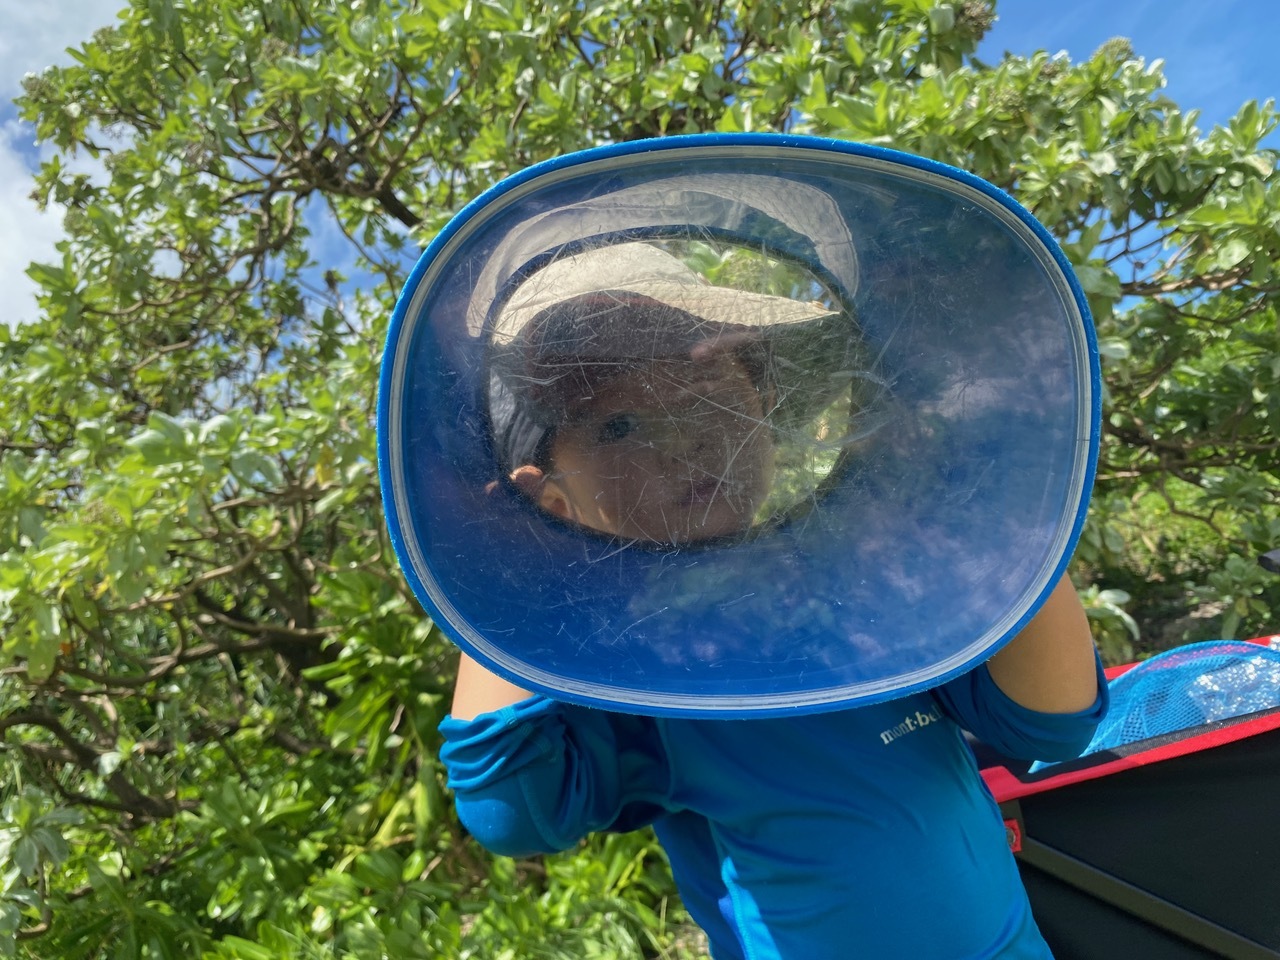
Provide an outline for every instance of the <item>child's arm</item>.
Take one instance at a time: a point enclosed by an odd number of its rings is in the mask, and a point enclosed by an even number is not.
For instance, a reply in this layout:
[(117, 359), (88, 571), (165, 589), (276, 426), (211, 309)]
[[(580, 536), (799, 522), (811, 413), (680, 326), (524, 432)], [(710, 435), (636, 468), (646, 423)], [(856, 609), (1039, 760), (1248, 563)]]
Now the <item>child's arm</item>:
[(1064, 575), (1042, 607), (1021, 632), (987, 663), (990, 675), (1002, 692), (1021, 706), (1044, 713), (1068, 714), (1088, 709), (1097, 699), (1098, 687), (1095, 649), (1085, 612), (1069, 578)]
[(1038, 613), (1008, 645), (984, 664), (935, 689), (935, 696), (949, 715), (970, 732), (1007, 757), (1050, 761), (1072, 759), (1085, 750), (1108, 707), (1109, 695), (1083, 609), (1069, 580), (1065, 576), (1056, 586)]
[(455, 799), (459, 819), (482, 845), (505, 856), (525, 856), (567, 849), (589, 833), (604, 830), (626, 831), (647, 825), (664, 812), (670, 783), (663, 740), (652, 719), (569, 705), (531, 694), (495, 675), (463, 655), (453, 713), (439, 725), (444, 741), (440, 752)]
[(531, 693), (511, 683), (491, 672), (464, 653), (461, 655), (451, 711), (452, 716), (458, 720), (471, 720), (483, 713), (491, 712), (531, 697)]

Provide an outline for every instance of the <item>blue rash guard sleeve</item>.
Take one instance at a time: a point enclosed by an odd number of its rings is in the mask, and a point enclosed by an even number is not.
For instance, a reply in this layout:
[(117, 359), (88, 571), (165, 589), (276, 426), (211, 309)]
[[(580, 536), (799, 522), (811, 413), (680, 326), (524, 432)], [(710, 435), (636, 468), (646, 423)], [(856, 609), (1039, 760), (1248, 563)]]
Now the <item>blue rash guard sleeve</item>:
[(460, 821), (484, 847), (500, 855), (525, 856), (568, 849), (589, 833), (603, 830), (626, 831), (647, 825), (663, 813), (670, 781), (660, 737), (652, 728), (653, 720), (564, 704), (536, 696), (465, 722), (447, 716), (439, 728), (445, 740), (440, 755), (445, 765)]
[(1075, 713), (1058, 714), (1036, 711), (1018, 704), (1000, 689), (984, 664), (937, 688), (933, 693), (944, 709), (959, 725), (1002, 754), (1013, 759), (1055, 761), (1075, 758), (1087, 747), (1097, 726), (1105, 715), (1109, 704), (1109, 691), (1100, 661), (1095, 653), (1098, 688), (1097, 698), (1089, 708)]

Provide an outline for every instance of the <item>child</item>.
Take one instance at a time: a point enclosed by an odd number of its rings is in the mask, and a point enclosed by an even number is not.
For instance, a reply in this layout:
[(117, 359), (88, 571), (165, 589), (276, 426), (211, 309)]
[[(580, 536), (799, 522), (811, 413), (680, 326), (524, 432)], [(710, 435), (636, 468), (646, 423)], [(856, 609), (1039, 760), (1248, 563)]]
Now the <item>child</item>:
[[(714, 960), (1046, 958), (1048, 949), (1035, 928), (997, 809), (982, 784), (962, 727), (1009, 756), (1060, 760), (1082, 751), (1106, 707), (1106, 694), (1084, 613), (1065, 577), (1024, 630), (984, 665), (931, 691), (884, 703), (816, 715), (746, 720), (650, 718), (580, 707), (529, 694), (463, 655), (442, 754), (463, 823), (491, 851), (516, 856), (564, 850), (592, 831), (654, 827), (669, 856), (686, 907), (708, 935)], [(772, 419), (784, 419), (790, 396), (825, 392), (780, 381), (772, 344), (788, 326), (823, 323), (834, 312), (821, 306), (705, 284), (659, 249), (630, 243), (566, 258), (533, 274), (506, 305), (497, 327), (491, 411), (498, 455), (513, 486), (551, 517), (633, 545), (707, 545), (752, 534), (770, 490), (775, 463)], [(622, 268), (648, 264), (637, 279), (621, 280)]]

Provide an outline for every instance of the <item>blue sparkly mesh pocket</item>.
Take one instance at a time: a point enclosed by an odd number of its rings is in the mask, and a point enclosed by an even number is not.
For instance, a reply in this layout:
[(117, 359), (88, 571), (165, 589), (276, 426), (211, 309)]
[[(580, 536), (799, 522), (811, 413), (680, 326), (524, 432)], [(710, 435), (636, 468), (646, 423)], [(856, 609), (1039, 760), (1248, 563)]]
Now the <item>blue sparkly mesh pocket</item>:
[[(1111, 707), (1086, 750), (1087, 755), (1214, 722), (1228, 720), (1280, 706), (1280, 650), (1247, 641), (1225, 640), (1195, 643), (1159, 654), (1110, 681)], [(1036, 764), (1032, 773), (1055, 765)]]

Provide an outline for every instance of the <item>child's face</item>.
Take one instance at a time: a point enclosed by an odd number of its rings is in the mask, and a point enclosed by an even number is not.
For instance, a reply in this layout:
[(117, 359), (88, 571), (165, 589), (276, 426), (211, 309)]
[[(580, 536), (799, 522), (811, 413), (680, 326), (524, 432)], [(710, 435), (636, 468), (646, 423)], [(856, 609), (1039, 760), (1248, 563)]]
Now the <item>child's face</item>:
[(774, 448), (766, 416), (766, 400), (741, 362), (729, 351), (701, 356), (696, 353), (687, 359), (654, 360), (610, 378), (589, 397), (570, 407), (567, 422), (557, 429), (551, 449), (551, 462), (536, 499), (551, 513), (593, 529), (626, 538), (677, 545), (746, 532), (768, 492), (773, 476)]

